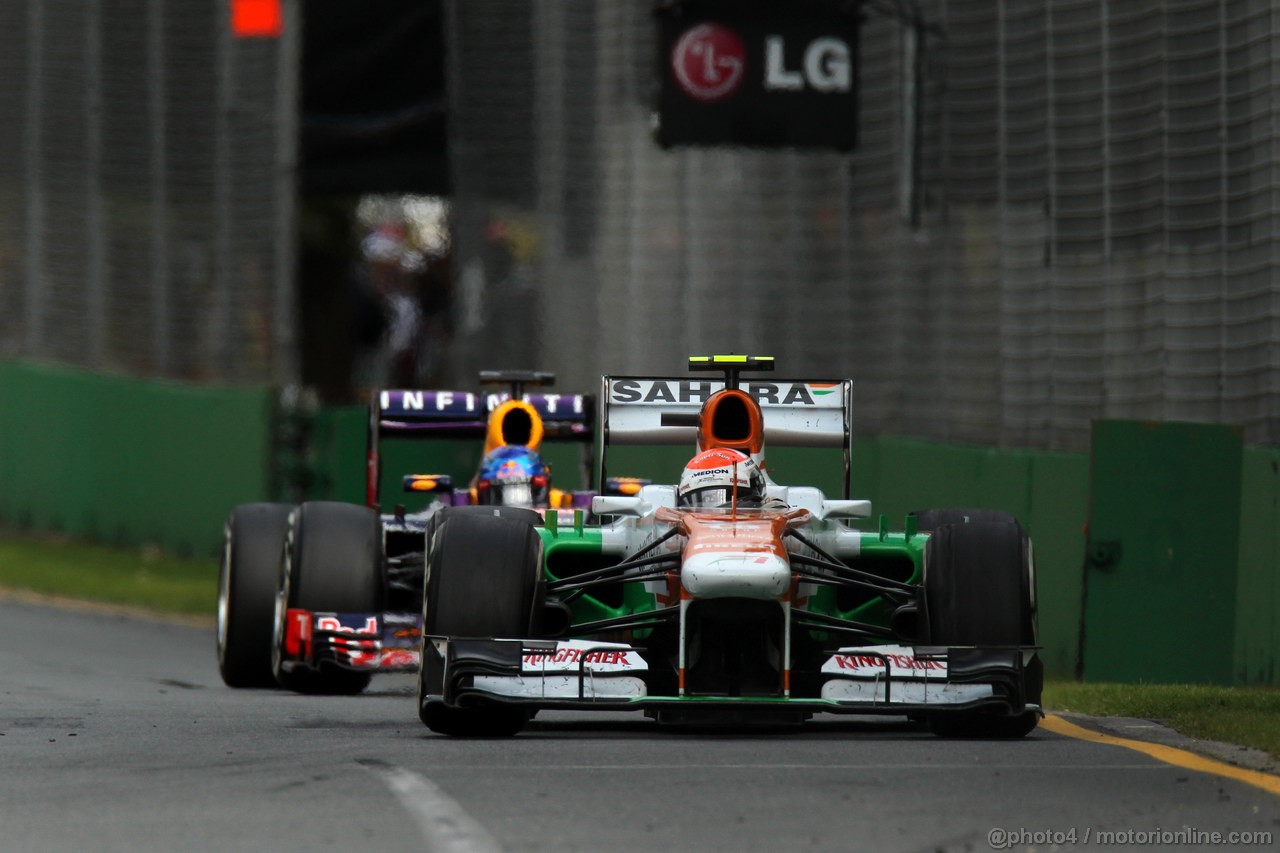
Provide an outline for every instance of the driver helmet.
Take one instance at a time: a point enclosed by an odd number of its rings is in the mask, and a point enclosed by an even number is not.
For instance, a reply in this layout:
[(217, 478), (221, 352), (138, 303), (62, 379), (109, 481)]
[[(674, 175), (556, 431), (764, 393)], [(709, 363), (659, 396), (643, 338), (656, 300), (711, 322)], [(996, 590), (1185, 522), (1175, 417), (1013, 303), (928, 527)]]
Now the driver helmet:
[(504, 445), (485, 455), (481, 461), (475, 484), (475, 502), (479, 504), (530, 507), (547, 507), (551, 483), (550, 469), (536, 451), (521, 445)]
[(699, 453), (685, 466), (677, 492), (677, 506), (688, 508), (728, 508), (734, 505), (745, 508), (758, 508), (764, 504), (766, 481), (756, 462), (749, 456), (735, 449), (716, 448)]

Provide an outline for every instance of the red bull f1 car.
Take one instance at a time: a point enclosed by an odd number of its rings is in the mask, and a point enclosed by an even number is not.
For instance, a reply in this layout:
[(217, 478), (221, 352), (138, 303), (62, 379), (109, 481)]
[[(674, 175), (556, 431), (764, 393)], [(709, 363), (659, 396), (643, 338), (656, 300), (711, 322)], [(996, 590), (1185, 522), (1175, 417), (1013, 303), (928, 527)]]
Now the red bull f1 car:
[[(538, 454), (544, 440), (580, 442), (584, 449), (584, 467), (590, 467), (589, 446), (593, 433), (594, 402), (590, 395), (525, 393), (525, 387), (550, 385), (555, 377), (544, 372), (482, 372), (481, 383), (507, 385), (503, 392), (385, 390), (375, 394), (370, 404), (366, 506), (320, 500), (301, 504), (256, 503), (237, 506), (227, 519), (221, 565), (217, 620), (217, 654), (223, 681), (234, 688), (280, 686), (302, 692), (355, 693), (365, 688), (375, 672), (416, 670), (419, 660), (426, 542), (444, 507), (457, 516), (478, 513), (542, 525), (544, 512), (582, 515), (594, 492), (569, 492), (553, 489), (549, 470)], [(404, 492), (433, 499), (414, 512), (401, 505), (384, 513), (380, 488), (386, 439), (428, 440), (447, 437), (484, 437), (486, 451), (473, 481), (458, 489), (446, 474), (403, 474)]]
[[(687, 443), (695, 454), (676, 485), (646, 484), (630, 495), (599, 495), (592, 500), (601, 525), (563, 524), (562, 514), (514, 515), (441, 511), (432, 530), (427, 554), (418, 699), (420, 719), (433, 731), (448, 735), (512, 735), (540, 709), (636, 709), (667, 723), (799, 722), (817, 713), (892, 714), (924, 719), (940, 735), (1019, 737), (1034, 729), (1040, 715), (1042, 668), (1037, 651), (1033, 548), (1021, 525), (1007, 513), (977, 509), (933, 509), (908, 515), (901, 529), (891, 530), (885, 517), (870, 523), (870, 502), (849, 499), (851, 387), (850, 381), (743, 381), (742, 373), (772, 370), (773, 359), (741, 356), (690, 358), (690, 369), (717, 371), (722, 377), (602, 377), (598, 481), (606, 480), (609, 450), (618, 445)], [(844, 465), (846, 494), (829, 500), (818, 488), (774, 483), (763, 470), (766, 444), (830, 448)]]

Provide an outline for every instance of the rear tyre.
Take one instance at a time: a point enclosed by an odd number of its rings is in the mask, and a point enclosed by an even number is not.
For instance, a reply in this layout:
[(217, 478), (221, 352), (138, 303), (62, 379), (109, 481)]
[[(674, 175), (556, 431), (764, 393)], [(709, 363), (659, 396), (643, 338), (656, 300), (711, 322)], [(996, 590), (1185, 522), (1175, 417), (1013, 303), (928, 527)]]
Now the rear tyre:
[(513, 506), (487, 505), (463, 505), (454, 507), (445, 507), (433, 514), (428, 522), (426, 534), (426, 546), (429, 553), (435, 532), (447, 518), (454, 518), (465, 515), (506, 518), (523, 522), (535, 526), (542, 526), (544, 520), (542, 514), (531, 509)]
[[(537, 586), (541, 571), (541, 539), (526, 517), (491, 513), (494, 508), (486, 507), (487, 513), (448, 511), (437, 525), (428, 557), (423, 609), (424, 634), (474, 638), (523, 638), (531, 634)], [(530, 718), (526, 709), (496, 703), (451, 707), (430, 693), (443, 687), (444, 665), (437, 652), (424, 640), (418, 692), (420, 719), (434, 732), (450, 736), (501, 737), (517, 734)]]
[(456, 518), (463, 515), (498, 517), (520, 521), (530, 525), (538, 526), (543, 523), (543, 514), (530, 508), (515, 506), (489, 505), (462, 505), (442, 508), (435, 516), (442, 521), (448, 518)]
[[(988, 512), (985, 520), (972, 511), (932, 511), (922, 514), (936, 523), (925, 550), (923, 587), (928, 643), (935, 645), (1019, 646), (1035, 645), (1037, 635), (1033, 558), (1029, 537), (1009, 514)], [(1030, 710), (1011, 716), (975, 711), (930, 716), (930, 727), (937, 735), (948, 737), (1018, 738), (1026, 735), (1038, 725), (1039, 712)], [(1026, 703), (1040, 705), (1044, 670), (1037, 653), (1025, 667), (1023, 689)], [(955, 521), (948, 513), (970, 513), (968, 521)]]
[(236, 688), (260, 688), (277, 686), (272, 670), (272, 647), (276, 584), (291, 505), (278, 503), (253, 503), (237, 506), (226, 519), (219, 577), (216, 641), (219, 670), (225, 685)]
[(283, 687), (301, 693), (349, 695), (361, 692), (371, 681), (371, 673), (344, 669), (326, 661), (318, 670), (295, 669), (287, 672), (283, 665), (284, 635), (287, 609), (299, 608), (314, 612), (382, 613), (384, 606), (386, 587), (381, 555), (381, 531), (378, 513), (366, 507), (335, 502), (310, 502), (302, 504), (291, 516), (278, 572), (274, 624), (273, 671), (276, 682)]

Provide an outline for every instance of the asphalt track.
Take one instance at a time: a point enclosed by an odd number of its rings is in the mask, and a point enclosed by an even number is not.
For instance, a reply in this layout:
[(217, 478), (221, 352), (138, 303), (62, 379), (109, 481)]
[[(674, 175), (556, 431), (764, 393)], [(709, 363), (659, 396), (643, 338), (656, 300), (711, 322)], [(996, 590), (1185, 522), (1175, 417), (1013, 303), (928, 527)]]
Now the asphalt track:
[[(1269, 832), (1280, 840), (1280, 797), (1240, 782), (1165, 764), (1139, 752), (1040, 731), (1017, 742), (939, 741), (920, 728), (890, 719), (824, 717), (798, 732), (687, 732), (660, 730), (639, 715), (541, 714), (527, 732), (512, 740), (450, 740), (431, 735), (416, 719), (409, 677), (383, 676), (363, 697), (309, 698), (276, 691), (232, 691), (218, 680), (211, 630), (9, 602), (0, 604), (0, 851), (200, 851), (213, 850), (472, 851), (984, 851), (995, 829), (1000, 849), (1039, 850), (1078, 849), (1116, 849), (1097, 842), (1099, 831), (1212, 833)], [(1150, 849), (1274, 849), (1275, 845), (1140, 843), (1130, 845)]]

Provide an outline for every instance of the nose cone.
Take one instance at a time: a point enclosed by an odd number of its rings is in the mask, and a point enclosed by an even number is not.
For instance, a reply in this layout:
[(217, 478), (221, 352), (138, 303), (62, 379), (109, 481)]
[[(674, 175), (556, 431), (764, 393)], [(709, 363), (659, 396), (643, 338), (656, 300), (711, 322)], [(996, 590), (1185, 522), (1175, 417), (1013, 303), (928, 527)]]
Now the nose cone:
[(791, 574), (789, 562), (771, 552), (738, 552), (734, 553), (704, 553), (688, 556), (684, 561), (681, 573), (682, 585), (687, 592), (699, 598), (719, 598), (730, 597), (772, 600), (781, 596), (788, 590)]

